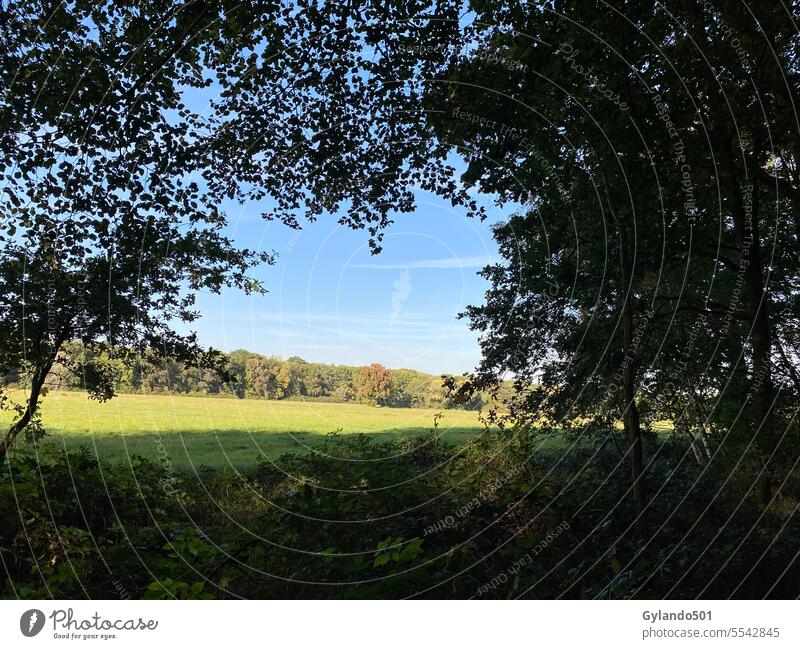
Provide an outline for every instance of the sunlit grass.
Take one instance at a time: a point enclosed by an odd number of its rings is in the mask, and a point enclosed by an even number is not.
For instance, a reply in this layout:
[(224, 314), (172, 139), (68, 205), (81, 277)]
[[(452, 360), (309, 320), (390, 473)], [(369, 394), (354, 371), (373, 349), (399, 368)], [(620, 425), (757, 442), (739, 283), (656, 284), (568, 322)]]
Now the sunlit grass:
[[(338, 432), (342, 434), (367, 433), (384, 440), (416, 436), (430, 431), (434, 425), (434, 414), (442, 412), (437, 433), (446, 441), (458, 443), (484, 430), (477, 413), (468, 411), (400, 408), (381, 408), (364, 405), (293, 401), (276, 401), (173, 395), (120, 395), (105, 404), (90, 399), (82, 392), (51, 392), (43, 401), (41, 410), (43, 423), (48, 433), (44, 447), (73, 449), (83, 446), (93, 451), (101, 460), (126, 462), (131, 456), (166, 457), (175, 467), (230, 466), (238, 468), (252, 466), (261, 456), (273, 458), (289, 452), (301, 453), (319, 445), (327, 433)], [(10, 421), (10, 413), (0, 414), (5, 422)]]

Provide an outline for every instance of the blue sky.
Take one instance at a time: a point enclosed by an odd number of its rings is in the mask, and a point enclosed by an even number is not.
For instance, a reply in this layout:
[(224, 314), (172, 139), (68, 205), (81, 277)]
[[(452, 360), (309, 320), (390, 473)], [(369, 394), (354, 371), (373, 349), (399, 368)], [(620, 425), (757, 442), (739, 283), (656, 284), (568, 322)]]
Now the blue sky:
[[(270, 293), (262, 296), (247, 296), (236, 290), (227, 290), (220, 295), (200, 294), (197, 304), (203, 318), (192, 324), (202, 344), (226, 351), (242, 348), (267, 355), (298, 356), (310, 361), (355, 365), (377, 362), (393, 368), (412, 368), (436, 374), (472, 371), (480, 359), (477, 335), (469, 330), (467, 322), (456, 317), (469, 304), (481, 304), (488, 283), (476, 274), (481, 267), (497, 259), (497, 248), (489, 228), (512, 212), (513, 205), (500, 210), (489, 197), (473, 194), (489, 215), (485, 221), (469, 218), (440, 198), (418, 190), (416, 212), (403, 215), (387, 230), (380, 255), (370, 255), (367, 232), (352, 230), (337, 223), (337, 215), (328, 215), (313, 223), (304, 222), (302, 231), (294, 231), (278, 222), (265, 222), (259, 216), (270, 204), (243, 206), (233, 203), (222, 206), (229, 217), (229, 233), (241, 246), (277, 252), (277, 264), (256, 271)], [(214, 83), (207, 89), (186, 89), (184, 98), (188, 106), (202, 112), (218, 89)], [(456, 157), (449, 161), (460, 173), (465, 167)]]
[(260, 220), (257, 209), (227, 205), (231, 234), (242, 246), (278, 252), (277, 264), (257, 270), (269, 293), (262, 296), (248, 296), (230, 289), (220, 295), (202, 294), (197, 304), (203, 317), (192, 326), (203, 344), (227, 351), (240, 348), (285, 358), (296, 355), (311, 361), (357, 365), (378, 362), (393, 368), (406, 367), (433, 373), (458, 373), (473, 369), (480, 357), (476, 334), (469, 330), (467, 322), (456, 317), (468, 304), (480, 304), (488, 284), (476, 274), (479, 268), (498, 257), (489, 226), (504, 217), (489, 201), (484, 201), (490, 216), (485, 222), (468, 218), (439, 198), (419, 192), (417, 211), (400, 217), (386, 232), (382, 254), (370, 255), (367, 232), (353, 230), (337, 224), (335, 215), (305, 224), (301, 231), (292, 231), (282, 224)]

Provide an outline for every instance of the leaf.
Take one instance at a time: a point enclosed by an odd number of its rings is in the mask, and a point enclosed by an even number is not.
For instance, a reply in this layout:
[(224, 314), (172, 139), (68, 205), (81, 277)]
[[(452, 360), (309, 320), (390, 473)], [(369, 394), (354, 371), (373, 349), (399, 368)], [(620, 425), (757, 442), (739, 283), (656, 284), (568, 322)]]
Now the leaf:
[(422, 538), (415, 538), (404, 547), (400, 553), (399, 561), (402, 563), (412, 560), (422, 553), (421, 544), (422, 546)]

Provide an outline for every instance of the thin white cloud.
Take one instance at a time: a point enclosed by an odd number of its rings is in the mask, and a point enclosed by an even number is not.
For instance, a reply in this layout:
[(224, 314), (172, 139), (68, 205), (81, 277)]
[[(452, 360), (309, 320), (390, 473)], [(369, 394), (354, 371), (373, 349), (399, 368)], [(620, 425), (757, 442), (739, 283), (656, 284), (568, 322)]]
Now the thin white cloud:
[[(359, 314), (328, 312), (302, 311), (262, 311), (254, 313), (246, 309), (229, 309), (221, 314), (223, 320), (246, 319), (255, 323), (274, 323), (280, 326), (287, 326), (299, 328), (310, 327), (326, 330), (356, 330), (365, 329), (370, 332), (377, 326), (390, 326), (389, 315)], [(406, 317), (397, 319), (394, 324), (408, 329), (415, 328), (429, 331), (441, 326), (451, 327), (453, 323), (462, 322), (456, 315), (463, 307), (445, 315), (416, 312), (409, 312)]]
[(369, 269), (392, 270), (419, 269), (466, 269), (481, 268), (490, 264), (496, 263), (497, 261), (486, 256), (473, 256), (471, 257), (458, 257), (434, 259), (410, 261), (406, 262), (353, 264), (349, 265), (350, 268)]

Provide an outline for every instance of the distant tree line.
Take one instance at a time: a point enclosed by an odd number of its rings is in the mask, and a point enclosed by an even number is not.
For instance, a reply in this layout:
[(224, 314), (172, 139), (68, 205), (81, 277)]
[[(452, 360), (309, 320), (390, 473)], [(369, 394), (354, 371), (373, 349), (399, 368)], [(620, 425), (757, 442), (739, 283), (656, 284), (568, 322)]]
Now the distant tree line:
[[(115, 392), (157, 394), (170, 393), (204, 395), (234, 395), (241, 398), (281, 400), (286, 399), (308, 399), (333, 402), (348, 402), (397, 407), (480, 409), (484, 404), (484, 395), (477, 395), (463, 403), (456, 403), (449, 395), (453, 391), (446, 386), (460, 379), (433, 375), (410, 369), (389, 369), (377, 363), (362, 367), (309, 362), (296, 356), (285, 359), (275, 356), (267, 356), (240, 349), (222, 355), (221, 370), (192, 366), (172, 358), (164, 358), (148, 352), (140, 353), (128, 350), (100, 351), (87, 350), (78, 343), (66, 343), (52, 373), (50, 387), (62, 389), (87, 389), (99, 374), (115, 385)], [(7, 377), (7, 384), (22, 384), (17, 373)]]

